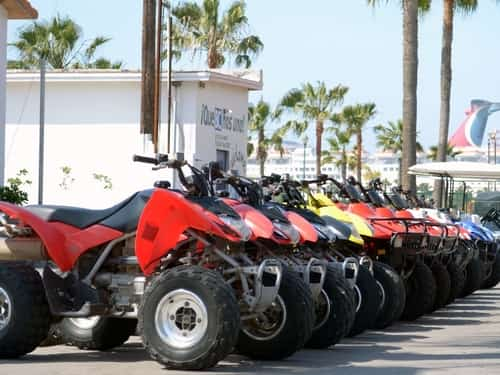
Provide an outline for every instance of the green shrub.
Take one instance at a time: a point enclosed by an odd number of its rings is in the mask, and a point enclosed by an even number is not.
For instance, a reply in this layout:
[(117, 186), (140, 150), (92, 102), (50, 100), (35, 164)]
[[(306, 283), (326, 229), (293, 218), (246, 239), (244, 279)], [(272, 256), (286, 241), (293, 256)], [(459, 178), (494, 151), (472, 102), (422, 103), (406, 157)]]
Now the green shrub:
[(8, 202), (15, 204), (20, 205), (28, 201), (28, 194), (20, 188), (24, 185), (30, 185), (31, 181), (26, 178), (29, 172), (25, 169), (23, 169), (18, 172), (14, 178), (8, 178), (6, 186), (0, 186), (0, 200)]

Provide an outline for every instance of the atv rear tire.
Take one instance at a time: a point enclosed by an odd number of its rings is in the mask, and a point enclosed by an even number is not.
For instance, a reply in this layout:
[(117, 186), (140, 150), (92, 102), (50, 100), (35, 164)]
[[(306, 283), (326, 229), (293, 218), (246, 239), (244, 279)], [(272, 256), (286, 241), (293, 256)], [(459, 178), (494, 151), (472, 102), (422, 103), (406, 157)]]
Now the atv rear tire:
[(55, 326), (55, 330), (59, 332), (62, 342), (68, 345), (75, 346), (83, 350), (91, 350), (106, 351), (122, 345), (135, 333), (137, 326), (137, 319), (127, 319), (108, 317), (91, 317), (89, 318), (65, 318)]
[(359, 309), (357, 309), (356, 318), (352, 328), (348, 336), (353, 337), (363, 332), (367, 329), (374, 327), (380, 307), (382, 298), (377, 285), (376, 280), (365, 266), (361, 266), (360, 265), (356, 283), (358, 298), (361, 298), (359, 306)]
[(238, 337), (240, 322), (238, 304), (232, 289), (217, 272), (195, 266), (178, 266), (155, 277), (146, 288), (139, 311), (139, 326), (144, 346), (152, 358), (170, 369), (189, 370), (200, 370), (212, 367), (227, 356), (233, 349)]
[(467, 265), (465, 269), (465, 282), (464, 286), (460, 295), (462, 298), (467, 296), (479, 289), (483, 281), (484, 273), (482, 263), (479, 258), (473, 258)]
[(254, 359), (267, 360), (280, 360), (290, 356), (302, 348), (311, 337), (315, 319), (313, 298), (309, 287), (298, 273), (288, 268), (284, 268), (278, 296), (273, 306), (264, 312), (268, 322), (273, 323), (264, 328), (262, 321), (257, 318), (242, 321), (237, 348), (238, 352)]
[(489, 289), (495, 287), (500, 281), (500, 253), (497, 253), (495, 260), (492, 265), (492, 272), (490, 276), (484, 281), (481, 287), (483, 289)]
[(42, 342), (47, 337), (51, 320), (49, 309), (41, 278), (37, 272), (30, 266), (18, 263), (0, 263), (0, 359), (7, 359), (18, 358), (35, 350)]
[(374, 327), (378, 329), (383, 329), (389, 326), (400, 317), (404, 308), (406, 297), (406, 292), (403, 281), (396, 271), (392, 267), (380, 262), (374, 262), (374, 276), (383, 289), (383, 302), (376, 321)]
[(406, 304), (401, 319), (407, 321), (413, 321), (425, 314), (434, 304), (436, 292), (436, 284), (431, 269), (425, 264), (419, 261), (415, 265), (413, 272), (406, 281)]
[(327, 348), (336, 344), (347, 334), (350, 323), (355, 312), (355, 308), (349, 296), (341, 283), (343, 276), (338, 274), (331, 266), (328, 266), (324, 284), (319, 299), (315, 304), (315, 314), (316, 320), (312, 336), (306, 344), (308, 348), (320, 349)]
[(436, 262), (431, 266), (431, 270), (433, 274), (436, 285), (436, 295), (434, 303), (427, 312), (430, 313), (435, 311), (445, 306), (446, 306), (448, 300), (450, 295), (451, 285), (450, 275), (449, 275), (446, 267), (440, 262)]
[(463, 271), (459, 269), (457, 265), (452, 261), (448, 263), (447, 268), (450, 278), (450, 293), (447, 302), (447, 304), (454, 302), (456, 298), (458, 298), (464, 287), (465, 281), (465, 275)]

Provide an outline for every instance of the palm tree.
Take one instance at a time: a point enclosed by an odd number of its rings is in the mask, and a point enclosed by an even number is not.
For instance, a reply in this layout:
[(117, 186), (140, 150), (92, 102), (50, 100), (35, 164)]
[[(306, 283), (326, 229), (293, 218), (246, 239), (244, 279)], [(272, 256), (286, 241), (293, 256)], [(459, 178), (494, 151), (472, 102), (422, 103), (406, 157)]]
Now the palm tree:
[(345, 106), (340, 114), (342, 121), (347, 127), (350, 133), (356, 136), (356, 144), (355, 148), (356, 152), (356, 168), (358, 181), (361, 181), (362, 173), (362, 163), (363, 141), (362, 131), (364, 127), (369, 120), (374, 117), (376, 113), (375, 108), (376, 107), (374, 103), (367, 103), (365, 104), (360, 104)]
[(358, 181), (361, 181), (363, 154), (363, 129), (368, 121), (370, 121), (376, 114), (374, 103), (367, 103), (365, 104), (357, 104), (354, 106), (346, 106), (342, 112), (344, 116), (344, 120), (351, 129), (351, 130), (356, 136), (356, 168)]
[(283, 155), (284, 151), (282, 144), (283, 140), (281, 136), (277, 133), (274, 134), (270, 137), (266, 137), (265, 132), (268, 124), (271, 118), (271, 112), (269, 104), (265, 102), (261, 99), (255, 106), (250, 106), (248, 110), (249, 119), (248, 122), (249, 131), (252, 133), (256, 133), (257, 137), (256, 158), (259, 162), (260, 168), (260, 173), (261, 177), (264, 176), (264, 170), (269, 148), (273, 147)]
[[(416, 187), (416, 180), (414, 176), (408, 174), (408, 168), (416, 163), (416, 131), (417, 109), (417, 85), (418, 63), (418, 14), (419, 10), (422, 12), (429, 10), (431, 0), (398, 0), (402, 8), (403, 18), (403, 141), (402, 168), (402, 183), (404, 188), (415, 191)], [(366, 0), (369, 5), (374, 6), (380, 3), (387, 3), (391, 0)]]
[(443, 18), (441, 64), (441, 94), (440, 119), (439, 142), (437, 152), (437, 161), (446, 161), (449, 125), (450, 103), (452, 75), (452, 69), (451, 65), (454, 16), (455, 11), (459, 11), (465, 14), (469, 14), (475, 11), (478, 4), (478, 0), (443, 0)]
[(363, 180), (367, 182), (368, 182), (381, 177), (381, 173), (382, 172), (373, 170), (367, 165), (365, 165), (364, 168)]
[(98, 48), (109, 41), (111, 39), (100, 36), (90, 40), (81, 40), (82, 36), (82, 31), (79, 25), (74, 22), (70, 17), (57, 15), (50, 20), (36, 21), (25, 27), (19, 30), (18, 40), (10, 45), (16, 48), (20, 58), (19, 62), (11, 62), (10, 66), (30, 69), (38, 67), (41, 59), (45, 59), (49, 67), (56, 69), (66, 69), (73, 66), (78, 67), (86, 67), (94, 63), (93, 59)]
[[(455, 159), (458, 155), (462, 154), (462, 151), (456, 150), (452, 145), (448, 144), (447, 143), (446, 152), (446, 156), (445, 161), (451, 159), (451, 160)], [(428, 158), (434, 161), (439, 161), (438, 156), (439, 147), (437, 146), (431, 146), (429, 149)]]
[[(399, 169), (399, 181), (403, 180), (401, 175), (402, 171), (401, 164), (402, 161), (401, 156), (403, 148), (402, 133), (403, 135), (403, 123), (401, 119), (395, 122), (391, 121), (388, 122), (387, 126), (380, 124), (374, 127), (374, 131), (376, 134), (377, 142), (377, 146), (381, 148), (384, 151), (388, 151), (398, 155)], [(423, 148), (419, 142), (416, 142), (416, 152), (422, 152)]]
[(296, 88), (289, 91), (280, 101), (275, 112), (274, 117), (279, 118), (285, 113), (291, 114), (294, 118), (286, 122), (279, 131), (280, 136), (292, 129), (298, 135), (303, 134), (309, 127), (311, 121), (315, 122), (316, 142), (316, 173), (319, 174), (321, 170), (322, 142), (322, 138), (324, 130), (325, 122), (329, 120), (332, 115), (333, 108), (342, 103), (344, 98), (348, 91), (348, 87), (338, 85), (330, 89), (326, 87), (325, 82), (317, 82), (317, 84), (305, 83), (298, 89)]
[(220, 0), (204, 0), (201, 6), (194, 2), (186, 2), (174, 8), (171, 12), (175, 18), (177, 32), (186, 37), (173, 39), (179, 50), (194, 49), (194, 54), (201, 53), (206, 53), (208, 67), (212, 69), (221, 67), (226, 63), (228, 55), (235, 56), (235, 62), (237, 66), (250, 67), (254, 56), (258, 55), (263, 50), (263, 43), (257, 35), (248, 35), (248, 19), (246, 15), (246, 3), (242, 0), (234, 1), (225, 12), (220, 11)]
[(347, 171), (354, 169), (356, 165), (356, 161), (354, 157), (348, 153), (347, 148), (350, 143), (351, 136), (350, 131), (344, 130), (337, 126), (326, 129), (335, 132), (335, 137), (326, 139), (329, 146), (328, 150), (322, 151), (322, 164), (333, 164), (340, 169), (343, 182), (347, 177)]
[[(440, 117), (439, 140), (437, 151), (437, 161), (446, 161), (447, 155), (447, 148), (449, 127), (450, 105), (451, 88), (452, 78), (452, 46), (453, 34), (454, 14), (456, 10), (460, 11), (465, 14), (469, 14), (475, 11), (478, 4), (478, 0), (443, 0), (443, 14), (442, 37), (441, 64), (441, 92)], [(439, 180), (436, 180), (434, 187), (435, 197), (438, 205), (441, 206), (441, 192), (442, 188)]]

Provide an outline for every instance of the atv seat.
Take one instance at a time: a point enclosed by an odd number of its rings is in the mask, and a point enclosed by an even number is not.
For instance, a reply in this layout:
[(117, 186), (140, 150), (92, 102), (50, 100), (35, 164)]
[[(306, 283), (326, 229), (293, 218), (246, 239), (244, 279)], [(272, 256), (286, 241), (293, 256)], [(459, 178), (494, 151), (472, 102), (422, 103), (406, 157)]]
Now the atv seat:
[(78, 228), (83, 229), (95, 224), (100, 224), (120, 231), (124, 233), (132, 232), (136, 229), (139, 218), (145, 205), (149, 199), (153, 190), (145, 190), (134, 194), (125, 200), (109, 208), (101, 210), (95, 210), (76, 207), (49, 205), (31, 205), (24, 208), (44, 220), (50, 222), (61, 222)]

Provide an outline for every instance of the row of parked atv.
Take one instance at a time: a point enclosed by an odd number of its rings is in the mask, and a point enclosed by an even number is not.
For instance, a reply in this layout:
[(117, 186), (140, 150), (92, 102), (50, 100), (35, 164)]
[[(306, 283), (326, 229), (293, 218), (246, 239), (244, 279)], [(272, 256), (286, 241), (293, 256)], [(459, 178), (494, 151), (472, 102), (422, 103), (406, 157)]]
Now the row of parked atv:
[(136, 161), (154, 164), (154, 169), (171, 168), (176, 171), (183, 188), (174, 190), (168, 181), (158, 181), (153, 189), (139, 192), (111, 208), (98, 210), (61, 206), (17, 206), (0, 201), (0, 358), (16, 358), (31, 352), (43, 342), (54, 338), (82, 349), (108, 350), (121, 345), (137, 332), (152, 358), (171, 369), (204, 369), (212, 367), (234, 351), (255, 359), (270, 360), (284, 359), (304, 347), (320, 349), (331, 347), (347, 336), (355, 336), (368, 329), (383, 329), (399, 319), (414, 320), (480, 288), (491, 288), (500, 281), (500, 258), (497, 254), (497, 242), (491, 229), (500, 230), (500, 218), (495, 210), (483, 218), (490, 229), (472, 221), (459, 222), (444, 212), (425, 207), (413, 194), (398, 189), (386, 194), (379, 180), (372, 181), (366, 188), (352, 178), (341, 183), (325, 175), (313, 181), (292, 181), (286, 176), (273, 175), (257, 181), (225, 173), (217, 163), (211, 163), (200, 170), (186, 163), (159, 155), (154, 158), (135, 156)]

